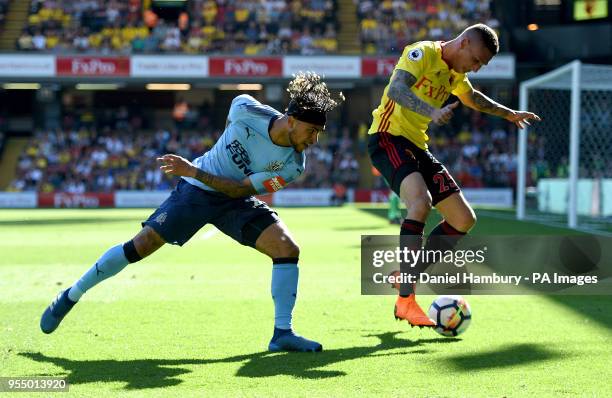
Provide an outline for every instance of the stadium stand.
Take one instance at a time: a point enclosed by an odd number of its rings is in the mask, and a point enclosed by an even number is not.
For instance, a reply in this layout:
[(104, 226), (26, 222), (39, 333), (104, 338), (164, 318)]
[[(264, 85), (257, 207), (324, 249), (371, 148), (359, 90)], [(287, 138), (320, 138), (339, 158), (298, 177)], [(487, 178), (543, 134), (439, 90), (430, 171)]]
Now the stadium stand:
[(77, 130), (67, 131), (62, 130), (37, 132), (26, 147), (19, 160), (16, 177), (8, 190), (52, 192), (57, 191), (78, 193), (83, 192), (102, 192), (120, 189), (143, 189), (152, 190), (169, 188), (172, 182), (158, 171), (155, 162), (156, 156), (169, 151), (190, 157), (195, 150), (204, 150), (207, 143), (207, 136), (203, 135), (194, 136), (162, 130), (147, 134), (132, 134), (109, 129), (99, 132), (94, 128), (82, 128)]
[[(206, 126), (197, 130), (159, 129), (155, 131), (133, 130), (120, 111), (114, 122), (101, 127), (78, 123), (71, 128), (36, 132), (20, 156), (15, 178), (9, 187), (10, 191), (75, 192), (102, 192), (123, 189), (158, 190), (171, 188), (175, 181), (158, 172), (154, 158), (165, 153), (176, 153), (189, 159), (199, 156), (213, 145), (221, 132)], [(465, 108), (452, 126), (432, 127), (430, 148), (440, 161), (447, 165), (462, 187), (512, 187), (516, 180), (516, 132), (514, 126)], [(291, 188), (331, 188), (337, 183), (349, 188), (359, 187), (360, 167), (358, 159), (362, 159), (364, 137), (354, 133), (365, 126), (351, 128), (332, 125), (321, 138), (320, 145), (309, 148), (307, 156), (308, 166), (305, 173)], [(546, 163), (537, 163), (532, 166), (533, 179), (543, 175), (562, 177), (567, 171), (567, 167), (550, 170)], [(384, 188), (385, 184), (379, 176), (375, 188)]]
[(0, 30), (4, 24), (4, 23), (6, 16), (8, 10), (9, 0), (0, 0)]
[[(185, 132), (172, 129), (159, 129), (154, 132), (139, 131), (135, 132), (107, 127), (100, 131), (93, 127), (82, 127), (78, 129), (42, 131), (36, 132), (20, 156), (15, 177), (7, 190), (12, 191), (69, 192), (75, 193), (90, 192), (106, 192), (116, 190), (157, 190), (170, 189), (176, 182), (177, 178), (169, 178), (159, 171), (156, 157), (168, 153), (175, 153), (190, 159), (198, 157), (212, 146), (221, 132), (212, 130)], [(349, 130), (345, 129), (342, 136), (329, 132), (329, 136), (322, 145), (309, 149), (307, 171), (294, 187), (311, 188), (331, 187), (334, 183), (340, 183), (347, 187), (356, 187), (359, 179), (358, 164), (352, 152), (352, 141), (349, 137)]]
[(17, 49), (23, 51), (75, 52), (102, 54), (159, 53), (215, 53), (252, 55), (265, 54), (301, 54), (306, 55), (332, 53), (337, 52), (337, 2), (329, 0), (291, 1), (268, 1), (262, 4), (256, 0), (226, 1), (197, 0), (189, 3), (189, 8), (180, 14), (177, 20), (167, 21), (159, 17), (150, 9), (142, 11), (141, 0), (115, 0), (108, 2), (96, 0), (87, 0), (76, 2), (65, 0), (32, 0), (28, 22), (16, 44)]
[[(175, 153), (192, 160), (212, 147), (222, 131), (212, 128), (209, 123), (211, 115), (200, 115), (197, 121), (179, 121), (171, 128), (143, 129), (138, 115), (130, 114), (124, 106), (118, 109), (84, 113), (80, 115), (66, 115), (63, 119), (62, 127), (55, 130), (38, 131), (32, 136), (19, 157), (14, 179), (8, 187), (9, 191), (70, 192), (104, 192), (123, 189), (156, 190), (169, 189), (177, 180), (168, 178), (159, 171), (155, 158), (166, 153)], [(296, 188), (330, 187), (339, 183), (346, 187), (357, 187), (359, 180), (359, 165), (354, 154), (354, 147), (350, 129), (345, 127), (340, 133), (335, 125), (330, 125), (321, 139), (321, 145), (309, 149), (306, 172), (299, 181), (292, 185)]]
[(354, 0), (361, 31), (362, 53), (367, 54), (385, 54), (400, 53), (407, 44), (422, 40), (440, 40), (447, 37), (451, 37), (469, 25), (478, 22), (483, 22), (494, 28), (499, 27), (499, 22), (492, 15), (492, 1), (486, 0), (443, 1), (436, 0), (432, 1), (418, 0), (411, 1), (369, 0), (362, 1)]
[(516, 180), (517, 159), (514, 149), (516, 145), (515, 132), (499, 127), (493, 128), (486, 126), (481, 128), (465, 125), (457, 133), (450, 137), (444, 135), (434, 138), (431, 147), (432, 151), (441, 162), (447, 165), (462, 187), (470, 188), (491, 187), (512, 187)]
[[(161, 18), (152, 9), (144, 10), (142, 0), (86, 0), (75, 2), (64, 0), (32, 0), (26, 27), (16, 43), (18, 50), (26, 51), (113, 54), (154, 53), (233, 54), (255, 55), (270, 54), (299, 54), (304, 55), (338, 53), (339, 1), (332, 0), (287, 1), (225, 0), (193, 0), (174, 21)], [(169, 189), (175, 182), (159, 173), (154, 157), (172, 151), (192, 160), (209, 148), (220, 134), (205, 123), (187, 117), (166, 130), (143, 124), (120, 108), (107, 121), (104, 116), (64, 114), (60, 129), (36, 131), (20, 157), (15, 177), (9, 188), (14, 191), (37, 191), (100, 192), (121, 189)], [(490, 0), (430, 1), (352, 0), (351, 17), (356, 14), (359, 24), (363, 54), (391, 54), (400, 52), (406, 44), (419, 40), (449, 37), (473, 22), (485, 22), (492, 26), (499, 24), (492, 16)], [(510, 187), (516, 179), (515, 131), (513, 125), (464, 108), (449, 127), (432, 127), (430, 146), (432, 151), (450, 170), (463, 187)], [(364, 119), (349, 127), (330, 126), (319, 146), (310, 148), (305, 175), (291, 187), (359, 187), (361, 173), (370, 168), (366, 153), (369, 119)], [(533, 165), (532, 177), (563, 175), (563, 165), (552, 167), (543, 161)], [(384, 182), (378, 176), (373, 187), (385, 188)]]

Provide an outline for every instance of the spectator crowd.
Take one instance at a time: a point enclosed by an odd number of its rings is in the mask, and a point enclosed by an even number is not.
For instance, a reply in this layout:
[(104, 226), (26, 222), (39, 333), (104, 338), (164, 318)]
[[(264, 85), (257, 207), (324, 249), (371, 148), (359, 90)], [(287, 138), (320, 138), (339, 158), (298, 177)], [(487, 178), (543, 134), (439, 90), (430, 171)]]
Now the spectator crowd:
[(253, 55), (268, 54), (300, 54), (304, 55), (333, 53), (337, 51), (337, 4), (335, 0), (284, 1), (280, 0), (265, 1), (261, 0), (196, 0), (188, 2), (176, 19), (160, 18), (153, 9), (144, 10), (140, 0), (84, 0), (80, 1), (64, 0), (33, 0), (28, 23), (16, 44), (18, 50), (27, 51), (73, 52), (102, 54), (161, 53), (216, 53)]
[[(338, 0), (195, 0), (186, 2), (177, 17), (157, 16), (160, 12), (141, 0), (85, 0), (76, 2), (71, 0), (32, 0), (28, 22), (16, 44), (17, 49), (24, 51), (72, 52), (106, 54), (159, 53), (189, 53), (263, 55), (288, 54), (335, 54), (339, 49), (337, 37), (340, 30)], [(440, 40), (453, 36), (471, 23), (484, 22), (496, 29), (501, 24), (493, 17), (494, 5), (491, 0), (353, 0), (357, 16), (363, 54), (391, 54), (400, 52), (407, 44), (421, 40)], [(3, 11), (8, 0), (0, 0), (0, 25)]]
[(430, 145), (430, 150), (439, 161), (446, 165), (450, 172), (462, 187), (470, 188), (491, 187), (509, 187), (514, 186), (517, 174), (516, 137), (514, 129), (509, 130), (502, 127), (480, 126), (476, 127), (463, 125), (458, 133), (451, 136), (445, 135), (435, 136)]
[[(338, 0), (190, 0), (174, 20), (159, 16), (142, 0), (32, 0), (28, 23), (16, 44), (19, 50), (108, 54), (157, 53), (293, 54), (312, 55), (338, 52), (337, 34), (339, 30)], [(175, 181), (159, 172), (154, 158), (169, 151), (193, 160), (213, 145), (220, 132), (187, 123), (189, 118), (175, 128), (149, 131), (137, 121), (143, 117), (128, 119), (127, 111), (120, 109), (113, 117), (118, 119), (104, 127), (79, 123), (65, 125), (55, 130), (37, 132), (21, 157), (11, 190), (94, 192), (124, 189), (169, 189)], [(493, 2), (489, 0), (411, 0), (354, 0), (360, 29), (362, 51), (366, 54), (385, 54), (401, 52), (405, 45), (423, 39), (441, 40), (457, 33), (471, 23), (484, 22), (495, 28), (500, 24), (492, 15)], [(464, 187), (512, 186), (516, 178), (516, 135), (513, 126), (466, 109), (452, 127), (431, 127), (430, 149)], [(361, 162), (366, 162), (367, 125), (363, 123), (358, 127), (331, 127), (319, 145), (309, 149), (307, 171), (292, 187), (358, 187), (360, 180)], [(533, 164), (532, 177), (563, 175), (567, 168), (567, 159), (551, 165), (542, 157)], [(535, 151), (546, 144), (544, 140), (531, 137), (530, 148)], [(0, 0), (0, 22), (6, 6), (7, 0)], [(376, 186), (385, 186), (379, 177)], [(189, 132), (195, 126), (198, 133)]]
[(493, 16), (493, 2), (489, 0), (413, 0), (409, 1), (391, 0), (354, 0), (360, 25), (362, 52), (366, 54), (387, 54), (400, 53), (407, 44), (423, 40), (443, 40), (453, 36), (471, 24), (479, 22), (485, 23), (494, 28), (499, 28), (499, 22)]
[[(9, 187), (10, 191), (70, 192), (74, 193), (93, 192), (105, 192), (117, 190), (170, 190), (178, 179), (161, 173), (155, 158), (167, 153), (175, 153), (192, 160), (210, 149), (221, 132), (210, 130), (197, 133), (163, 129), (149, 133), (143, 132), (135, 133), (108, 128), (99, 131), (95, 128), (82, 127), (74, 130), (63, 130), (39, 131), (32, 138), (19, 158), (15, 178)], [(331, 187), (335, 183), (356, 187), (359, 180), (358, 164), (352, 152), (352, 144), (346, 128), (342, 137), (328, 139), (326, 143), (308, 150), (306, 171), (292, 187), (311, 188)]]
[(9, 0), (0, 0), (0, 28), (2, 27), (6, 18), (6, 16), (8, 9)]
[[(9, 187), (9, 191), (74, 192), (103, 192), (117, 190), (164, 190), (172, 188), (177, 179), (160, 173), (155, 158), (166, 153), (175, 153), (192, 160), (210, 149), (221, 133), (210, 129), (200, 132), (188, 132), (171, 129), (159, 129), (154, 132), (128, 132), (107, 127), (100, 131), (93, 127), (82, 127), (78, 129), (39, 131), (32, 138), (19, 159), (15, 178)], [(517, 172), (516, 131), (510, 124), (489, 124), (488, 119), (475, 117), (475, 125), (464, 124), (455, 134), (443, 128), (431, 129), (430, 150), (449, 170), (462, 187), (514, 187)], [(331, 126), (319, 144), (308, 149), (306, 172), (290, 187), (295, 188), (332, 188), (339, 184), (347, 188), (359, 188), (361, 170), (369, 170), (368, 165), (361, 167), (359, 161), (368, 162), (361, 139), (356, 139), (347, 126), (339, 130)], [(542, 157), (531, 165), (531, 179), (555, 176), (567, 176), (567, 159), (553, 166)], [(543, 142), (532, 136), (531, 146), (536, 153)], [(374, 188), (384, 188), (385, 184), (380, 177), (375, 181)], [(363, 123), (357, 130), (366, 130), (367, 126)]]

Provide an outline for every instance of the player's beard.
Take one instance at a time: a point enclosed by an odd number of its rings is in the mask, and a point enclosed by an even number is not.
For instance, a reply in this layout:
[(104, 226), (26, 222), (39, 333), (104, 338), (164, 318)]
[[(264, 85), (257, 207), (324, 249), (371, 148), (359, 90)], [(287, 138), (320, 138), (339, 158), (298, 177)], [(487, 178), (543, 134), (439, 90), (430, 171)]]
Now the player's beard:
[(295, 130), (294, 128), (289, 130), (288, 135), (289, 141), (291, 145), (297, 152), (301, 152), (304, 150), (303, 145), (301, 149), (299, 147), (294, 138)]

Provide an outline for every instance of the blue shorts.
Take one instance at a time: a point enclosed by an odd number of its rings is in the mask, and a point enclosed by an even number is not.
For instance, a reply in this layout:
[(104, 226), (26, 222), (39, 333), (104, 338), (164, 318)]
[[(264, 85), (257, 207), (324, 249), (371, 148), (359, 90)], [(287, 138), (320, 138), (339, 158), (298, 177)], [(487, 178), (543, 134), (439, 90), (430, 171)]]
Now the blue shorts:
[(207, 191), (192, 185), (181, 179), (171, 194), (160, 206), (142, 225), (152, 227), (167, 243), (176, 244), (181, 246), (206, 224), (212, 224), (224, 233), (240, 243), (247, 246), (255, 247), (255, 242), (260, 234), (266, 227), (279, 221), (277, 213), (270, 209), (266, 203), (252, 196), (241, 198), (232, 198), (219, 192)]

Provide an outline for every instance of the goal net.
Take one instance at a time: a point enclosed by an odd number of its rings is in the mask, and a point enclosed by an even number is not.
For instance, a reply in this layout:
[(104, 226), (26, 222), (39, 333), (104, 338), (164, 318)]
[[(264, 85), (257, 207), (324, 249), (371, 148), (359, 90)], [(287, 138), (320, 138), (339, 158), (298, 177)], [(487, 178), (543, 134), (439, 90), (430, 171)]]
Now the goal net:
[(552, 71), (521, 83), (520, 90), (520, 108), (538, 114), (543, 120), (519, 132), (518, 170), (517, 181), (517, 218), (541, 220), (566, 224), (571, 228), (602, 229), (612, 233), (612, 66), (583, 64), (578, 60)]

